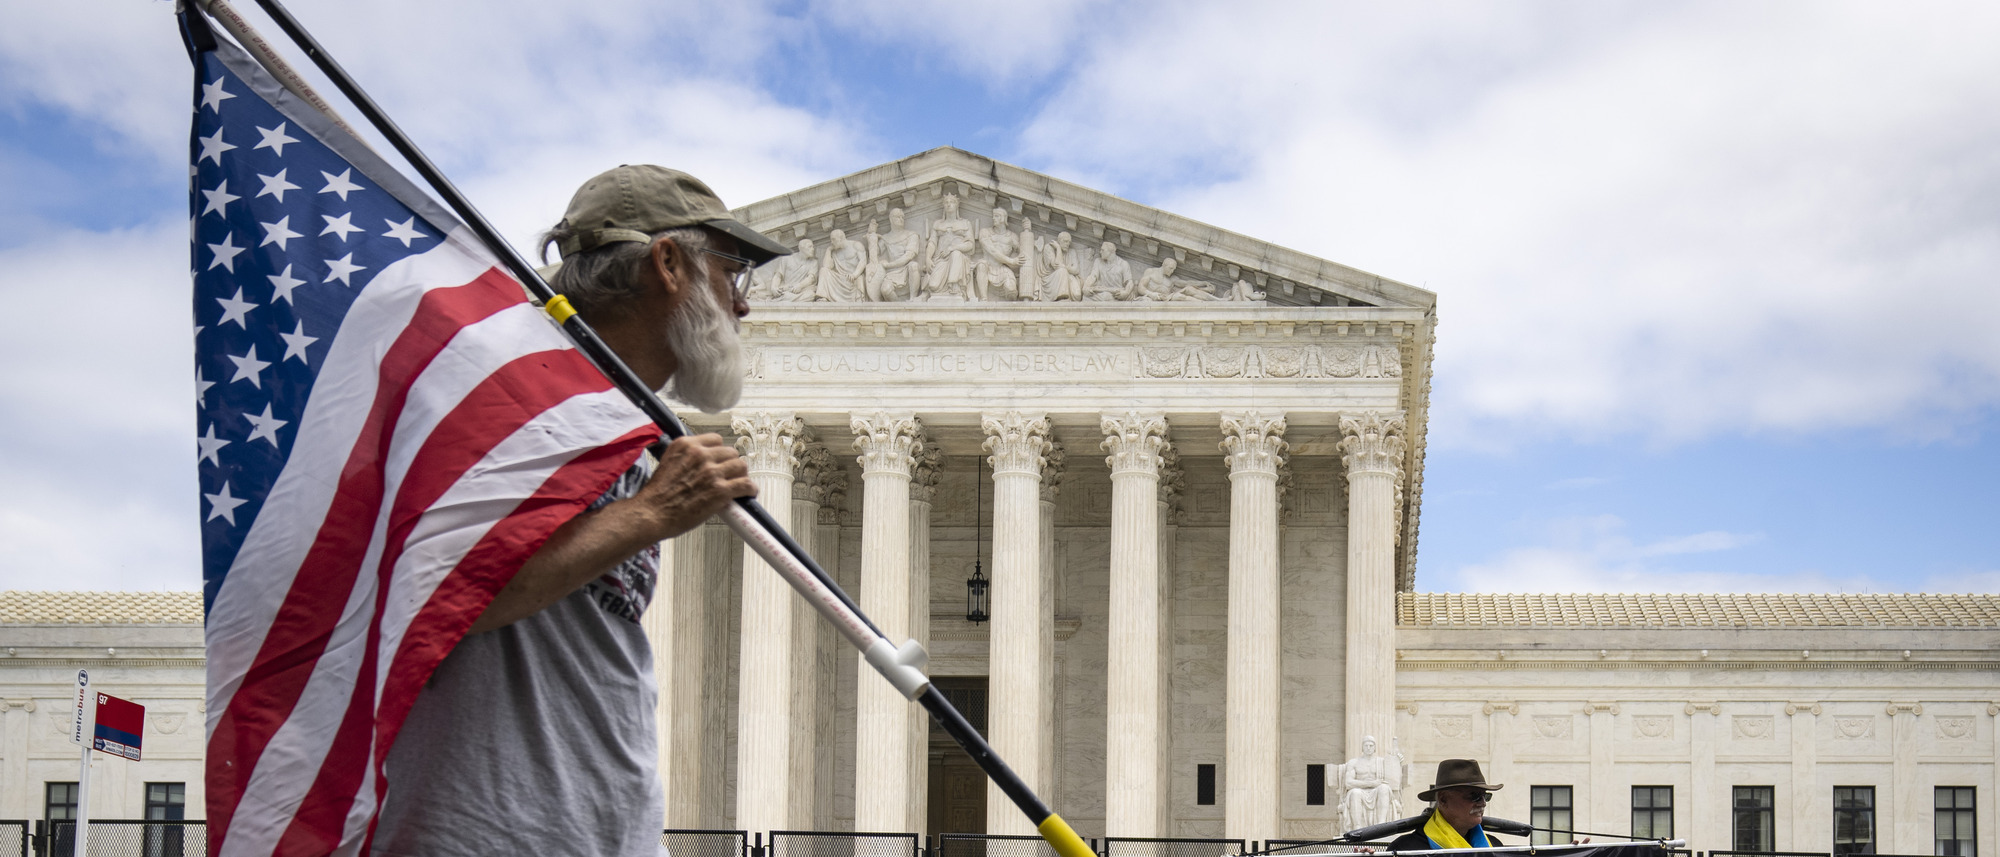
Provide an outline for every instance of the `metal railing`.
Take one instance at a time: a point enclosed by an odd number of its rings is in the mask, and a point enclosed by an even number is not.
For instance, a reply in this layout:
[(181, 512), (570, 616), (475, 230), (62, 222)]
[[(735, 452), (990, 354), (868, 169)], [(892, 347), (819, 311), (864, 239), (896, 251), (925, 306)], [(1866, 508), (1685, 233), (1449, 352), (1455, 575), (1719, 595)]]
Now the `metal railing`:
[(816, 831), (772, 831), (769, 835), (768, 857), (922, 857), (922, 836), (913, 833), (865, 832), (859, 833)]
[[(1288, 854), (1343, 854), (1354, 853), (1362, 844), (1335, 842), (1319, 839), (1271, 839), (1251, 844), (1260, 853), (1275, 852), (1276, 857), (1283, 857)], [(1292, 846), (1309, 846), (1286, 851), (1279, 850)], [(1372, 845), (1375, 849), (1380, 850), (1380, 845)]]
[(749, 832), (739, 830), (703, 829), (677, 829), (669, 828), (662, 831), (661, 844), (675, 857), (751, 857)]
[[(1042, 837), (1035, 835), (950, 834), (938, 834), (931, 850), (932, 857), (1056, 857), (1056, 852)], [(1085, 840), (1093, 853), (1100, 853), (1097, 839)]]
[(1739, 850), (1714, 850), (1704, 852), (1711, 857), (1832, 857), (1830, 852), (1761, 851)]
[(1244, 853), (1245, 841), (1241, 839), (1105, 837), (1102, 854), (1106, 857), (1218, 857)]
[[(205, 821), (199, 820), (152, 821), (142, 820), (91, 820), (87, 857), (203, 857), (208, 853)], [(44, 857), (73, 857), (75, 825), (71, 820), (46, 824), (36, 851)]]

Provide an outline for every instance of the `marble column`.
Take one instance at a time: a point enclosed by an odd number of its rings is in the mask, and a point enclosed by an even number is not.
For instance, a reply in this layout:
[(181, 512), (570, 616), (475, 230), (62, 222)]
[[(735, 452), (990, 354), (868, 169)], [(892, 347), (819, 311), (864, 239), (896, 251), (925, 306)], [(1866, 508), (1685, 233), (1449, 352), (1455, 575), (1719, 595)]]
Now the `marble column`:
[[(741, 829), (755, 831), (784, 829), (795, 823), (790, 808), (794, 700), (793, 683), (794, 594), (788, 584), (753, 551), (744, 550), (742, 562), (738, 714), (736, 824)], [(791, 530), (793, 482), (804, 437), (804, 424), (788, 412), (746, 412), (735, 415), (730, 424), (762, 503), (780, 527)]]
[[(1043, 718), (1051, 700), (1046, 699), (1040, 613), (1044, 604), (1041, 566), (1040, 483), (1050, 444), (1048, 420), (1041, 414), (1011, 412), (981, 416), (994, 484), (992, 562), (989, 638), (989, 739), (996, 751), (1037, 793), (1045, 793), (1047, 778), (1042, 764)], [(1036, 831), (998, 787), (988, 783), (987, 834), (1031, 834)]]
[[(1920, 750), (1917, 730), (1924, 706), (1911, 702), (1891, 702), (1885, 707), (1891, 719), (1891, 736), (1892, 782), (1888, 804), (1890, 824), (1877, 826), (1883, 834), (1875, 849), (1877, 853), (1915, 854), (1932, 850), (1934, 839), (1925, 825), (1931, 819), (1934, 797), (1929, 792), (1919, 794), (1918, 757)], [(1882, 817), (1882, 801), (1878, 800), (1878, 819)]]
[(32, 715), (37, 706), (32, 697), (0, 700), (0, 711), (4, 711), (4, 738), (0, 738), (0, 781), (15, 788), (0, 789), (0, 812), (4, 812), (6, 818), (28, 819), (39, 816), (45, 807), (37, 806), (32, 795), (28, 773), (28, 759), (30, 731), (34, 723)]
[[(816, 724), (815, 761), (816, 799), (812, 830), (833, 830), (842, 813), (837, 793), (852, 786), (852, 776), (843, 780), (838, 775), (842, 747), (851, 755), (853, 738), (845, 733), (835, 715), (853, 700), (840, 692), (841, 664), (853, 664), (848, 645), (831, 622), (818, 623), (816, 650), (824, 708)], [(844, 591), (856, 592), (853, 568), (840, 568), (842, 536), (848, 480), (843, 458), (834, 458), (830, 467), (818, 474), (817, 485), (820, 502), (815, 531), (815, 545), (821, 566), (841, 584)], [(844, 812), (851, 816), (853, 795), (849, 795)], [(846, 675), (850, 681), (858, 676), (851, 672)]]
[(1403, 472), (1405, 419), (1399, 414), (1363, 413), (1341, 416), (1340, 427), (1343, 438), (1339, 444), (1348, 479), (1348, 500), (1346, 640), (1346, 746), (1352, 751), (1366, 735), (1393, 735), (1396, 548)]
[(1173, 814), (1172, 793), (1174, 748), (1173, 709), (1175, 582), (1177, 571), (1178, 526), (1184, 514), (1182, 507), (1184, 481), (1177, 450), (1170, 443), (1162, 447), (1159, 489), (1155, 504), (1160, 536), (1158, 585), (1159, 611), (1157, 724), (1158, 746), (1154, 776), (1161, 785), (1162, 798), (1156, 806), (1156, 827), (1164, 836), (1173, 833)]
[(641, 621), (654, 646), (656, 679), (660, 700), (656, 716), (659, 728), (660, 770), (666, 805), (666, 822), (669, 827), (704, 828), (726, 825), (730, 809), (724, 802), (725, 706), (708, 704), (724, 697), (729, 629), (729, 594), (725, 569), (733, 535), (720, 523), (709, 523), (662, 544), (661, 570), (652, 605)]
[[(910, 638), (910, 485), (916, 454), (923, 445), (922, 425), (912, 414), (878, 413), (854, 416), (851, 421), (864, 478), (860, 605), (890, 641), (897, 645)], [(856, 693), (855, 831), (903, 832), (907, 823), (910, 805), (909, 721), (914, 707), (856, 656), (854, 660), (860, 671)]]
[[(825, 700), (832, 696), (831, 676), (824, 673), (820, 658), (820, 626), (825, 624), (809, 601), (794, 594), (789, 600), (791, 616), (791, 727), (789, 745), (788, 829), (813, 829), (830, 794), (819, 789), (822, 721), (831, 721)], [(792, 488), (792, 510), (789, 531), (801, 548), (825, 568), (832, 566), (833, 558), (825, 555), (819, 543), (817, 525), (823, 492), (822, 474), (837, 466), (827, 448), (813, 440), (811, 430), (804, 432)]]
[(1830, 850), (1830, 814), (1818, 811), (1824, 805), (1817, 783), (1816, 761), (1817, 751), (1817, 732), (1816, 717), (1822, 712), (1819, 703), (1786, 703), (1784, 710), (1789, 719), (1791, 764), (1790, 768), (1791, 820), (1789, 841), (1778, 841), (1774, 843), (1779, 850)]
[(1677, 835), (1696, 843), (1719, 843), (1733, 846), (1728, 825), (1732, 796), (1726, 791), (1718, 791), (1715, 764), (1719, 704), (1715, 702), (1688, 702), (1683, 709), (1690, 719), (1690, 829), (1683, 834), (1677, 831)]
[[(910, 528), (910, 567), (909, 622), (910, 636), (928, 649), (930, 645), (931, 516), (943, 462), (942, 449), (934, 442), (927, 442), (915, 452), (909, 510)], [(922, 832), (927, 829), (929, 755), (928, 738), (929, 716), (919, 708), (913, 708), (908, 719), (909, 761), (909, 806), (906, 825), (899, 830)]]
[(1165, 784), (1159, 776), (1160, 733), (1160, 595), (1160, 453), (1166, 446), (1166, 421), (1162, 416), (1129, 412), (1100, 418), (1112, 486), (1108, 608), (1109, 627), (1106, 698), (1106, 835), (1125, 837), (1160, 837), (1158, 807), (1166, 801)]
[(1043, 706), (1040, 729), (1040, 766), (1044, 779), (1041, 789), (1053, 795), (1060, 787), (1055, 759), (1058, 736), (1056, 714), (1060, 703), (1056, 686), (1054, 623), (1056, 586), (1054, 525), (1057, 500), (1065, 473), (1065, 450), (1061, 441), (1051, 440), (1044, 464), (1039, 494), (1039, 563), (1041, 603), (1038, 612), (1039, 669), (1042, 677)]
[(1251, 413), (1222, 415), (1221, 426), (1231, 486), (1228, 582), (1224, 830), (1227, 838), (1263, 839), (1279, 835), (1280, 732), (1279, 523), (1277, 481), (1287, 447), (1282, 437), (1286, 425), (1282, 415)]
[(1589, 783), (1583, 794), (1584, 800), (1573, 810), (1572, 830), (1599, 830), (1620, 820), (1629, 824), (1629, 791), (1625, 800), (1620, 800), (1616, 790), (1615, 775), (1615, 728), (1619, 707), (1616, 702), (1587, 702), (1584, 708), (1590, 719), (1589, 744), (1590, 752)]

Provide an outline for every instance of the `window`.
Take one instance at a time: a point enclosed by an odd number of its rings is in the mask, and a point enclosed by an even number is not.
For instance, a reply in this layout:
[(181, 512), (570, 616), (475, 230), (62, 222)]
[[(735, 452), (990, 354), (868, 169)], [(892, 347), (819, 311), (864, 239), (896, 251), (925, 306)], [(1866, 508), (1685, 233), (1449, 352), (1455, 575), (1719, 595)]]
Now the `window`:
[[(185, 783), (149, 782), (146, 786), (145, 819), (149, 821), (180, 821), (185, 819)], [(143, 857), (184, 857), (184, 828), (179, 825), (149, 825), (145, 828), (142, 846)]]
[(185, 784), (177, 782), (170, 783), (152, 782), (146, 784), (145, 820), (183, 820), (185, 807)]
[(1673, 790), (1671, 786), (1634, 786), (1631, 790), (1631, 836), (1635, 839), (1653, 839), (1664, 840), (1673, 838)]
[(1833, 854), (1874, 854), (1875, 848), (1874, 787), (1835, 787), (1833, 791)]
[(1773, 851), (1774, 845), (1773, 786), (1738, 786), (1733, 788), (1732, 805), (1732, 842), (1734, 851)]
[(1316, 806), (1325, 805), (1325, 784), (1326, 764), (1311, 764), (1306, 766), (1306, 804)]
[(76, 819), (77, 810), (78, 782), (46, 782), (45, 787), (45, 806), (44, 819), (48, 821), (67, 821)]
[(1531, 786), (1531, 826), (1538, 829), (1532, 833), (1531, 844), (1541, 845), (1554, 844), (1567, 844), (1573, 841), (1573, 836), (1568, 832), (1552, 833), (1543, 828), (1559, 831), (1570, 831), (1573, 825), (1572, 786)]
[(1936, 787), (1935, 792), (1935, 854), (1941, 857), (1976, 857), (1975, 789), (1971, 787)]
[(1212, 764), (1197, 764), (1197, 805), (1215, 805), (1215, 792), (1216, 766)]

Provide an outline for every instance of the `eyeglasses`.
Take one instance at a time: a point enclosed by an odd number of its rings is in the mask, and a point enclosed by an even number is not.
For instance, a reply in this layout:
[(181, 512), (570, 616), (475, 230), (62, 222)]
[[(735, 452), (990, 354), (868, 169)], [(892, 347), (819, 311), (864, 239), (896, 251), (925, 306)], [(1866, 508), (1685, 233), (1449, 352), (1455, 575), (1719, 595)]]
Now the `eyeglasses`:
[(753, 269), (756, 267), (756, 263), (747, 258), (708, 248), (702, 248), (701, 252), (736, 263), (736, 269), (726, 274), (730, 279), (732, 299), (736, 301), (746, 301)]
[(1487, 803), (1493, 793), (1481, 790), (1458, 790), (1457, 794), (1469, 803)]

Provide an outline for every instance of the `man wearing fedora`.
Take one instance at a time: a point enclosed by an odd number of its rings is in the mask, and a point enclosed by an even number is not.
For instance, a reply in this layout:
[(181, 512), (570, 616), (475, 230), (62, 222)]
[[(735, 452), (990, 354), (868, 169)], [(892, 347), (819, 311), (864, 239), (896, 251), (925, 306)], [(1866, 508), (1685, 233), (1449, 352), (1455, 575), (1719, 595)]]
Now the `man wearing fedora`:
[(1433, 784), (1417, 795), (1420, 801), (1435, 801), (1424, 825), (1391, 841), (1390, 850), (1397, 851), (1499, 846), (1502, 842), (1485, 832), (1482, 822), (1490, 793), (1501, 788), (1500, 784), (1486, 783), (1477, 761), (1468, 759), (1447, 759), (1440, 762)]

